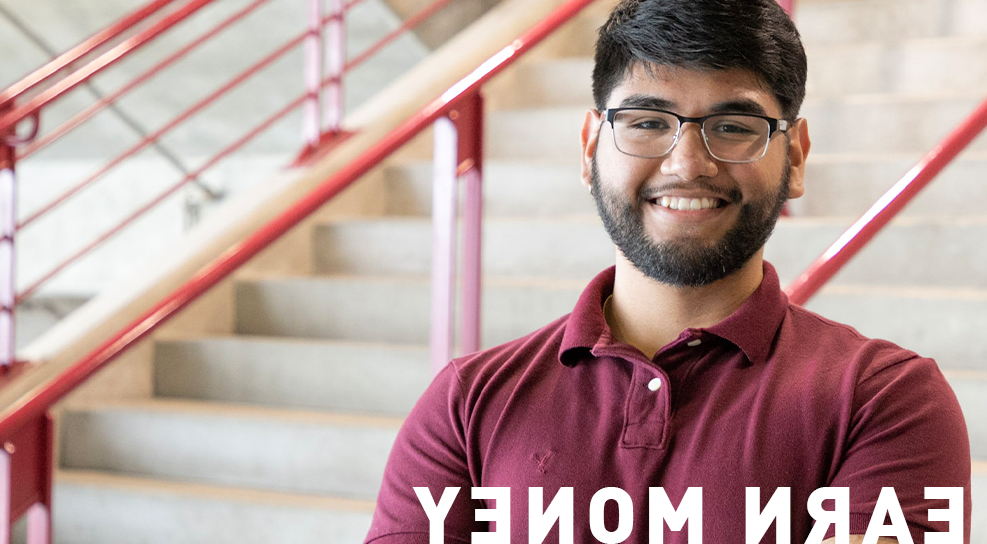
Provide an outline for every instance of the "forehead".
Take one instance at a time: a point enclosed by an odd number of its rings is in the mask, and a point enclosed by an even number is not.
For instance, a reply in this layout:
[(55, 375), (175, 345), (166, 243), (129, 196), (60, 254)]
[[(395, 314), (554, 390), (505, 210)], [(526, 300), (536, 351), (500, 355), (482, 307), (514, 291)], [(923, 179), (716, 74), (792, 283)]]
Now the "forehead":
[(637, 106), (667, 109), (686, 116), (698, 116), (708, 113), (730, 110), (778, 117), (782, 114), (780, 104), (760, 78), (751, 71), (739, 69), (715, 70), (702, 70), (671, 66), (646, 66), (637, 62), (629, 70), (621, 82), (615, 87), (608, 100), (607, 107), (624, 107)]

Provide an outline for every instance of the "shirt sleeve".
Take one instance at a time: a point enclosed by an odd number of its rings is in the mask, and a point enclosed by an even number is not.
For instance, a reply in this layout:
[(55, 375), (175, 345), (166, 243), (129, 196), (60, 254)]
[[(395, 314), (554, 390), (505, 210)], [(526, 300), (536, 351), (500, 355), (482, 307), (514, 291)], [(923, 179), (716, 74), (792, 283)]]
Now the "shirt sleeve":
[(428, 487), (436, 505), (447, 487), (460, 488), (444, 524), (444, 540), (448, 543), (470, 543), (472, 531), (487, 532), (486, 523), (477, 524), (474, 513), (479, 501), (470, 500), (472, 481), (466, 451), (465, 431), (466, 419), (461, 382), (454, 365), (450, 364), (440, 372), (412, 410), (402, 426), (389, 456), (371, 527), (365, 542), (377, 544), (427, 544), (429, 540), (429, 520), (415, 491), (414, 487)]
[[(970, 543), (971, 506), (970, 502), (971, 458), (967, 429), (956, 396), (933, 360), (914, 356), (901, 361), (880, 366), (871, 374), (862, 376), (856, 385), (844, 456), (831, 487), (848, 487), (850, 491), (850, 534), (864, 534), (883, 487), (893, 487), (915, 544), (925, 543), (925, 532), (946, 532), (949, 528), (946, 522), (928, 520), (929, 509), (946, 509), (949, 505), (946, 500), (929, 500), (924, 497), (926, 487), (963, 487), (964, 543)], [(826, 538), (834, 536), (832, 526)]]

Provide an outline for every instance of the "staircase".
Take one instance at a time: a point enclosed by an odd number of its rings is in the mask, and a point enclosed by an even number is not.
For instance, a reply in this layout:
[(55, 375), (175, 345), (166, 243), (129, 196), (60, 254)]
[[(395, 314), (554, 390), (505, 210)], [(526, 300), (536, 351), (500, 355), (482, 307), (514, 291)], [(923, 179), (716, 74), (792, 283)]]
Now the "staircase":
[[(277, 274), (260, 268), (243, 272), (214, 310), (232, 320), (234, 335), (160, 334), (146, 355), (153, 366), (153, 395), (143, 400), (73, 402), (61, 414), (61, 441), (55, 491), (56, 543), (182, 543), (360, 542), (366, 532), (387, 454), (402, 419), (429, 381), (428, 359), (430, 163), (417, 151), (430, 146), (423, 140), (390, 162), (380, 174), (381, 215), (323, 221), (297, 236), (290, 249), (281, 249)], [(810, 94), (803, 109), (813, 139), (804, 198), (794, 203), (769, 244), (767, 255), (786, 284), (987, 94), (987, 4), (981, 0), (805, 0), (796, 8), (810, 60)], [(488, 107), (485, 185), (483, 344), (489, 346), (520, 336), (570, 311), (587, 280), (613, 261), (613, 248), (596, 217), (591, 198), (578, 183), (578, 130), (590, 97), (592, 30), (603, 21), (609, 2), (601, 2), (486, 89)], [(979, 416), (987, 410), (987, 255), (978, 245), (987, 235), (986, 138), (980, 138), (916, 203), (809, 304), (810, 309), (938, 359), (967, 413), (974, 455), (974, 543), (987, 544), (987, 426)]]

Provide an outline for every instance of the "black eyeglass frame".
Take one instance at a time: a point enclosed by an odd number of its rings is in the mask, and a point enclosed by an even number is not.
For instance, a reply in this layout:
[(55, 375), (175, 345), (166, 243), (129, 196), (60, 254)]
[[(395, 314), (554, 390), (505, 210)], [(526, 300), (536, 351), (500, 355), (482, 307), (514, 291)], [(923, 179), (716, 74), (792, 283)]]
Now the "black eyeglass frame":
[[(777, 132), (785, 133), (790, 127), (790, 122), (785, 119), (780, 119), (757, 114), (742, 112), (721, 112), (698, 117), (691, 117), (683, 116), (671, 111), (646, 107), (631, 107), (606, 108), (602, 113), (605, 121), (610, 123), (613, 134), (614, 144), (618, 151), (627, 155), (642, 158), (660, 158), (669, 154), (676, 146), (681, 136), (683, 124), (691, 122), (699, 125), (705, 147), (712, 157), (722, 162), (740, 164), (756, 162), (765, 156), (772, 137)], [(747, 160), (728, 160), (717, 157), (710, 148), (704, 128), (704, 122), (710, 118), (727, 115), (739, 115), (763, 119), (768, 122), (769, 129), (765, 146), (761, 153), (758, 157)], [(635, 155), (621, 150), (617, 144), (616, 133), (614, 122), (617, 113), (630, 110), (639, 111), (648, 111), (667, 114), (677, 118), (679, 125), (675, 137), (669, 149), (660, 155), (653, 156)]]

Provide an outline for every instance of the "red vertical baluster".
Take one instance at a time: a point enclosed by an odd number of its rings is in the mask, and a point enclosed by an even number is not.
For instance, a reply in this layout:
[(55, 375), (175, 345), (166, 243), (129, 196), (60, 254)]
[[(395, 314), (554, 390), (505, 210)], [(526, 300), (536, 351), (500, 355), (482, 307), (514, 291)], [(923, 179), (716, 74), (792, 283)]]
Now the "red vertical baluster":
[(0, 519), (0, 544), (10, 544), (12, 521), (23, 514), (27, 516), (27, 544), (51, 544), (51, 519), (50, 515), (54, 443), (53, 420), (47, 412), (38, 417), (30, 420), (20, 428), (0, 438)]
[[(16, 214), (15, 138), (16, 125), (9, 128), (5, 134), (0, 134), (0, 363), (9, 370), (15, 355), (14, 321), (15, 301), (15, 269), (14, 238), (16, 230)], [(0, 116), (14, 107), (12, 103), (0, 111)]]
[(309, 0), (308, 11), (308, 35), (305, 40), (304, 79), (307, 96), (304, 104), (303, 115), (303, 140), (306, 147), (315, 147), (318, 143), (321, 135), (320, 120), (320, 101), (322, 73), (322, 0)]
[(326, 29), (326, 70), (329, 81), (325, 96), (325, 117), (326, 131), (333, 135), (340, 132), (344, 109), (343, 75), (346, 61), (345, 0), (329, 0), (329, 19)]
[[(451, 359), (454, 339), (452, 322), (455, 308), (454, 290), (456, 273), (457, 190), (458, 136), (456, 126), (450, 118), (442, 117), (434, 123), (434, 139), (432, 217), (433, 227), (432, 250), (431, 315), (430, 345), (432, 373), (438, 373)], [(454, 111), (449, 115), (454, 118), (459, 113)]]
[(464, 229), (462, 295), (463, 299), (461, 324), (460, 347), (463, 353), (471, 353), (479, 350), (481, 345), (482, 241), (482, 170), (483, 124), (484, 115), (482, 94), (477, 92), (463, 100), (456, 123), (459, 135), (459, 173), (464, 176)]

